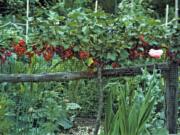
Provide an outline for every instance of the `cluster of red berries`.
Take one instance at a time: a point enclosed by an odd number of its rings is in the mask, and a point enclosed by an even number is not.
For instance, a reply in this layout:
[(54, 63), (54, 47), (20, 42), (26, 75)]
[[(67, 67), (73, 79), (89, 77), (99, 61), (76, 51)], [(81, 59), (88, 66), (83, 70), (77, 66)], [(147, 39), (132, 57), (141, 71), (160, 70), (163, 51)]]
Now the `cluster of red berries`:
[(143, 35), (141, 35), (140, 37), (139, 35), (139, 40), (137, 40), (141, 42), (140, 46), (139, 44), (138, 44), (129, 49), (127, 49), (127, 50), (129, 54), (129, 59), (133, 60), (141, 57), (145, 57), (148, 56), (148, 52), (150, 48), (148, 47), (150, 47), (148, 42), (146, 42)]
[[(114, 68), (121, 67), (119, 66), (121, 65), (114, 61), (112, 61), (109, 63), (103, 63), (103, 62), (92, 57), (92, 56), (88, 51), (82, 50), (78, 51), (74, 51), (73, 46), (70, 47), (66, 49), (62, 46), (57, 46), (55, 47), (48, 44), (46, 44), (41, 48), (39, 48), (35, 45), (33, 45), (31, 51), (28, 51), (27, 48), (26, 44), (24, 40), (19, 40), (18, 44), (13, 45), (10, 52), (8, 49), (4, 48), (0, 48), (0, 57), (1, 63), (4, 63), (6, 60), (8, 56), (9, 58), (12, 54), (12, 52), (16, 54), (19, 57), (17, 58), (25, 56), (31, 60), (34, 54), (35, 55), (39, 56), (43, 56), (45, 61), (51, 61), (56, 53), (62, 60), (65, 60), (75, 57), (81, 60), (85, 60), (89, 58), (92, 58), (92, 64), (89, 66), (96, 66), (104, 64), (110, 65)], [(139, 35), (139, 40), (141, 43), (141, 45), (139, 45), (135, 46), (130, 49), (127, 49), (127, 50), (129, 54), (129, 59), (134, 60), (132, 59), (136, 59), (140, 57), (149, 57), (148, 54), (148, 52), (151, 47), (147, 41), (146, 42), (143, 35), (141, 35), (140, 37)], [(167, 57), (169, 55), (170, 55), (168, 51)]]
[(26, 48), (25, 41), (24, 40), (20, 40), (18, 44), (14, 45), (13, 48), (14, 52), (19, 56), (25, 55), (23, 54), (26, 52)]
[(87, 59), (91, 56), (89, 52), (87, 51), (82, 50), (78, 52), (75, 52), (73, 49), (73, 47), (70, 47), (66, 49), (62, 46), (56, 46), (56, 47), (46, 44), (41, 48), (40, 49), (35, 45), (32, 46), (32, 50), (30, 51), (27, 50), (27, 48), (26, 44), (24, 40), (18, 40), (20, 41), (16, 44), (12, 46), (11, 51), (5, 48), (0, 48), (0, 57), (1, 63), (3, 63), (5, 62), (7, 57), (9, 57), (14, 53), (16, 54), (18, 58), (25, 56), (30, 59), (35, 55), (40, 56), (42, 55), (43, 56), (45, 61), (51, 61), (55, 54), (56, 54), (62, 58), (60, 59), (66, 60), (72, 58), (73, 56), (78, 58), (79, 59), (83, 60)]

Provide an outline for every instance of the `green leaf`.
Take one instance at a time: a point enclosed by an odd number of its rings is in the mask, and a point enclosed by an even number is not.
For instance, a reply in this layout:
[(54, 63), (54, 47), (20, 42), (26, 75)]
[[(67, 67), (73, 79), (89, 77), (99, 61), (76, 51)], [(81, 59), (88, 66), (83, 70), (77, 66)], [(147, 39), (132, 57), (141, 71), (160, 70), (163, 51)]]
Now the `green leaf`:
[(153, 135), (168, 135), (168, 133), (167, 129), (163, 128), (159, 128), (161, 129), (157, 129), (157, 130), (153, 132)]
[(83, 34), (87, 35), (89, 33), (89, 29), (88, 26), (84, 26), (82, 29)]
[(73, 127), (73, 123), (69, 120), (65, 118), (63, 118), (59, 120), (58, 123), (60, 125), (65, 129), (69, 129)]
[(66, 110), (72, 110), (81, 109), (80, 105), (76, 103), (67, 103), (66, 106), (67, 104)]
[(129, 55), (129, 53), (124, 49), (120, 51), (120, 55), (121, 57), (119, 58), (123, 59), (127, 59)]
[(87, 65), (89, 66), (94, 62), (93, 59), (94, 58), (88, 58), (87, 61)]
[(117, 54), (115, 53), (108, 53), (107, 55), (107, 59), (109, 59), (113, 61), (115, 61), (117, 56)]

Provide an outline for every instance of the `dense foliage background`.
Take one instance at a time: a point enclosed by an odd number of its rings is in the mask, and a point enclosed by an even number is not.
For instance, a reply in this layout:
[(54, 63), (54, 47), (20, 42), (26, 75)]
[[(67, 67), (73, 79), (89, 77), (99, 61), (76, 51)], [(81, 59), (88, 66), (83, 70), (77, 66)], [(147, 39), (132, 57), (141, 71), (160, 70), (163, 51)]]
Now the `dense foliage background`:
[[(180, 40), (179, 27), (175, 25), (174, 14), (174, 1), (170, 0), (136, 0), (132, 1), (126, 0), (99, 0), (98, 12), (94, 12), (95, 0), (30, 0), (29, 23), (28, 37), (27, 39), (26, 23), (27, 19), (26, 14), (26, 1), (18, 0), (0, 0), (0, 57), (1, 61), (0, 73), (40, 73), (70, 71), (96, 71), (96, 67), (102, 64), (104, 68), (114, 68), (134, 65), (163, 62), (172, 61), (178, 61), (180, 55), (179, 38)], [(0, 134), (6, 134), (15, 133), (12, 135), (26, 134), (35, 135), (55, 134), (62, 132), (73, 127), (74, 123), (76, 117), (90, 117), (94, 118), (97, 111), (97, 102), (98, 98), (97, 79), (93, 80), (85, 80), (44, 83), (26, 83), (12, 84), (4, 83), (0, 84)], [(107, 100), (105, 108), (105, 113), (104, 132), (101, 134), (110, 135), (114, 133), (118, 135), (117, 130), (120, 127), (114, 128), (109, 125), (109, 121), (114, 121), (113, 125), (122, 125), (119, 116), (126, 116), (132, 112), (133, 108), (138, 107), (141, 112), (137, 112), (136, 115), (146, 113), (146, 105), (152, 105), (146, 118), (139, 127), (137, 134), (166, 134), (165, 124), (164, 103), (164, 81), (156, 72), (152, 75), (143, 70), (143, 76), (128, 78), (104, 79), (106, 96)], [(161, 49), (165, 52), (160, 59), (151, 58), (147, 53), (152, 48), (157, 49)], [(165, 24), (165, 10), (166, 4), (170, 4), (169, 22), (167, 26)], [(148, 99), (153, 102), (148, 104), (141, 104)], [(122, 107), (129, 113), (120, 112)], [(125, 105), (120, 103), (124, 100), (128, 101)], [(129, 135), (133, 130), (125, 130)], [(136, 126), (138, 120), (133, 119)], [(126, 126), (133, 122), (127, 121)], [(128, 93), (123, 93), (124, 89)], [(112, 108), (107, 111), (107, 107)], [(121, 134), (126, 135), (122, 131)]]

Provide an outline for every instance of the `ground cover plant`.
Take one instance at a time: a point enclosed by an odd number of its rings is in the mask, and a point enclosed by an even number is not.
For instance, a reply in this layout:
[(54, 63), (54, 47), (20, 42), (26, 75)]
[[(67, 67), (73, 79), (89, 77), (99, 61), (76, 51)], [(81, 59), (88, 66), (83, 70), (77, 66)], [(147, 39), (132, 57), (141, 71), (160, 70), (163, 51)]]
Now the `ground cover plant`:
[[(162, 62), (173, 62), (180, 63), (179, 32), (180, 26), (176, 23), (179, 18), (174, 18), (174, 4), (170, 3), (170, 17), (171, 21), (164, 22), (165, 7), (162, 7), (166, 2), (157, 3), (153, 0), (149, 1), (143, 0), (112, 0), (98, 1), (82, 0), (44, 0), (33, 0), (29, 2), (29, 9), (26, 7), (27, 1), (1, 0), (0, 5), (4, 5), (0, 14), (0, 74), (24, 74), (51, 73), (73, 71), (86, 71), (90, 74), (100, 68), (105, 69), (112, 69), (147, 64), (156, 64)], [(98, 89), (97, 78), (91, 80), (87, 79), (71, 81), (54, 82), (46, 83), (26, 83), (22, 82), (17, 84), (4, 82), (0, 84), (0, 134), (5, 135), (17, 135), (21, 134), (30, 135), (42, 135), (66, 133), (77, 126), (76, 119), (77, 117), (85, 118), (89, 117), (94, 121), (98, 108)], [(165, 127), (166, 120), (164, 112), (164, 81), (160, 75), (155, 71), (151, 74), (144, 70), (142, 75), (137, 77), (108, 79), (102, 78), (103, 82), (103, 87), (105, 94), (104, 99), (105, 101), (104, 112), (102, 116), (101, 135), (122, 135), (167, 134), (167, 130)], [(87, 134), (91, 134), (93, 128), (91, 127)], [(154, 7), (161, 7), (162, 9), (154, 9)]]

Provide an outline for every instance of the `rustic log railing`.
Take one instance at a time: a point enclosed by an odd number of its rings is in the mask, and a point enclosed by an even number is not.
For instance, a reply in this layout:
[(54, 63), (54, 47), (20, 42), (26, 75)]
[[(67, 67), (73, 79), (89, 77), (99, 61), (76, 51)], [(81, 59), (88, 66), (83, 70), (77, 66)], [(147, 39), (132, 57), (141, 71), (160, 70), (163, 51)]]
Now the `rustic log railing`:
[[(65, 72), (51, 73), (33, 74), (0, 74), (0, 83), (3, 82), (19, 83), (20, 82), (40, 82), (59, 81), (64, 81), (73, 80), (84, 79), (88, 79), (97, 78), (97, 72), (87, 72), (81, 71), (83, 72)], [(137, 67), (133, 67), (114, 69), (104, 69), (102, 72), (102, 76), (105, 77), (110, 77), (127, 76), (132, 76), (137, 75), (142, 73), (141, 68), (146, 67), (144, 66), (139, 66)], [(161, 70), (162, 73), (166, 73), (169, 69), (169, 67), (167, 63), (163, 63), (161, 64), (154, 64), (148, 65), (146, 66), (148, 71), (153, 71), (154, 68)]]
[[(149, 72), (152, 72), (154, 68), (155, 68), (160, 71), (160, 73), (164, 76), (166, 84), (165, 100), (166, 102), (166, 110), (167, 130), (168, 128), (170, 134), (176, 134), (177, 132), (177, 106), (178, 100), (177, 102), (178, 88), (178, 66), (180, 66), (176, 63), (163, 63), (159, 64), (155, 64), (140, 66), (135, 67), (131, 67), (115, 69), (106, 69), (102, 70), (101, 76), (104, 77), (110, 77), (129, 76), (133, 76), (137, 75), (142, 74), (142, 73), (141, 69), (145, 67), (146, 67)], [(56, 82), (63, 81), (73, 80), (84, 79), (91, 79), (99, 77), (97, 72), (87, 72), (81, 71), (83, 72), (64, 72), (52, 73), (32, 74), (0, 74), (0, 83), (7, 82), (11, 83), (30, 82), (43, 82), (58, 81)]]

